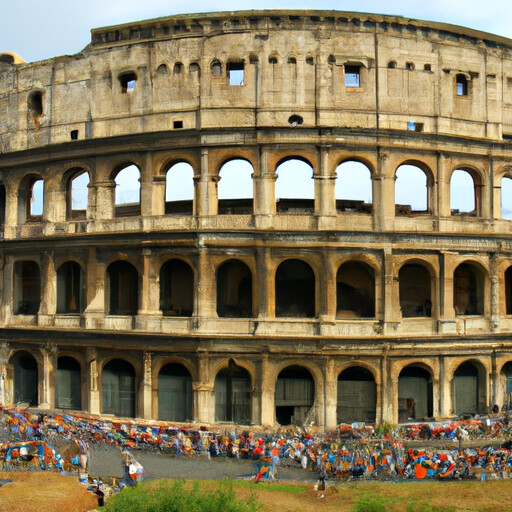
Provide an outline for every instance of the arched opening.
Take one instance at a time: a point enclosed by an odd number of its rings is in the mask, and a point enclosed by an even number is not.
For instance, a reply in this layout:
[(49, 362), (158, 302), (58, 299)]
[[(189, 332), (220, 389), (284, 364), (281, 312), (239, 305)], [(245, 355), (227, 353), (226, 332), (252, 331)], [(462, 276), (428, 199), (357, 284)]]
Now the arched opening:
[(275, 397), (276, 419), (277, 423), (281, 425), (301, 425), (306, 422), (314, 420), (311, 416), (313, 412), (314, 398), (315, 388), (313, 379), (310, 372), (304, 367), (296, 365), (292, 365), (283, 369), (279, 374), (276, 382)]
[(41, 294), (40, 289), (41, 285), (40, 270), (38, 264), (33, 261), (17, 261), (14, 263), (13, 276), (14, 276), (13, 299), (14, 314), (23, 315), (35, 315), (39, 310)]
[(506, 176), (501, 179), (500, 200), (501, 206), (500, 210), (502, 219), (512, 220), (512, 178)]
[(346, 161), (339, 165), (336, 170), (335, 192), (336, 206), (337, 211), (347, 212), (372, 213), (372, 182), (371, 173), (368, 167), (363, 163), (356, 161)]
[(13, 403), (28, 403), (29, 406), (38, 406), (38, 367), (36, 359), (29, 353), (25, 351), (18, 351), (10, 359), (9, 364), (13, 366), (14, 374), (14, 392)]
[(375, 318), (375, 281), (374, 270), (368, 265), (364, 263), (356, 261), (349, 261), (342, 264), (337, 271), (336, 282), (337, 318)]
[(28, 108), (31, 113), (34, 117), (39, 117), (44, 114), (43, 99), (43, 94), (39, 91), (34, 91), (29, 95), (28, 102)]
[(83, 295), (84, 283), (84, 278), (82, 269), (78, 262), (70, 261), (61, 265), (57, 271), (57, 313), (62, 314), (77, 314), (83, 312), (84, 306), (84, 299)]
[(31, 174), (26, 176), (21, 180), (18, 193), (18, 223), (23, 224), (26, 222), (38, 222), (42, 220), (42, 218), (44, 207), (44, 181), (40, 176)]
[(306, 161), (295, 158), (290, 158), (285, 160), (276, 167), (276, 174), (277, 178), (275, 184), (276, 211), (280, 213), (310, 213), (314, 211), (314, 201), (315, 193), (314, 189), (313, 170), (312, 166)]
[(217, 271), (217, 314), (221, 317), (237, 317), (248, 318), (252, 317), (252, 275), (248, 266), (244, 263), (238, 260), (230, 260), (220, 265)]
[(136, 315), (138, 308), (138, 273), (135, 267), (130, 263), (126, 261), (115, 261), (108, 266), (107, 271), (107, 292), (105, 295), (109, 300), (107, 308), (108, 314), (113, 315)]
[(358, 366), (353, 366), (346, 369), (339, 374), (337, 382), (337, 423), (351, 423), (355, 422), (376, 423), (376, 383), (373, 375), (368, 369)]
[(56, 390), (56, 407), (61, 409), (82, 410), (81, 399), (81, 368), (79, 362), (72, 357), (63, 356), (58, 358), (57, 367)]
[(5, 223), (6, 203), (6, 190), (4, 185), (0, 183), (0, 229), (3, 233), (3, 228)]
[(102, 373), (102, 413), (123, 417), (135, 417), (136, 409), (136, 379), (135, 372), (131, 364), (126, 361), (119, 359), (115, 359), (108, 362), (104, 367)]
[(182, 260), (172, 259), (163, 264), (160, 271), (160, 308), (164, 316), (177, 316), (188, 317), (192, 316), (193, 311), (194, 289), (194, 275), (190, 266)]
[(453, 171), (450, 181), (450, 207), (452, 216), (462, 214), (475, 216), (479, 214), (478, 209), (479, 202), (479, 197), (477, 194), (477, 186), (481, 183), (475, 183), (474, 177), (467, 170), (461, 169), (457, 169)]
[(235, 159), (227, 162), (222, 166), (219, 172), (218, 193), (218, 214), (253, 214), (253, 186), (252, 175), (254, 171), (251, 163), (242, 159)]
[(454, 373), (452, 384), (453, 408), (453, 413), (458, 416), (469, 416), (484, 413), (486, 409), (486, 382), (485, 371), (481, 364), (473, 361), (466, 361), (459, 366)]
[(429, 210), (428, 197), (428, 181), (426, 173), (420, 168), (414, 165), (404, 164), (397, 168), (395, 176), (395, 206), (396, 214), (400, 214), (404, 215), (417, 212), (426, 212)]
[(417, 420), (429, 418), (433, 417), (433, 381), (431, 373), (422, 367), (413, 364), (405, 367), (400, 373), (398, 380), (398, 406), (399, 422), (405, 422), (411, 420)]
[(192, 420), (193, 416), (193, 401), (192, 378), (186, 367), (181, 364), (176, 363), (172, 363), (164, 366), (160, 371), (158, 378), (158, 419), (166, 421), (172, 421), (183, 422)]
[(215, 379), (215, 415), (216, 421), (247, 425), (251, 423), (252, 419), (251, 409), (252, 405), (252, 392), (251, 379), (249, 373), (230, 359), (228, 367), (219, 371)]
[(212, 76), (217, 76), (219, 77), (223, 76), (223, 70), (221, 62), (218, 60), (213, 60), (211, 64), (211, 72)]
[(507, 362), (503, 367), (500, 373), (500, 380), (503, 387), (503, 405), (502, 409), (508, 411), (512, 411), (512, 362)]
[(512, 265), (505, 271), (504, 277), (505, 283), (505, 299), (506, 315), (512, 315)]
[(431, 286), (431, 277), (429, 272), (424, 266), (416, 264), (406, 264), (401, 267), (399, 273), (399, 292), (401, 313), (403, 318), (416, 317), (431, 317), (432, 313)]
[(454, 273), (453, 298), (453, 302), (456, 315), (484, 315), (484, 276), (482, 271), (476, 266), (470, 263), (462, 263), (456, 268)]
[(67, 188), (67, 219), (85, 219), (88, 206), (88, 198), (89, 176), (88, 172), (84, 171), (81, 169), (72, 174), (68, 181)]
[(299, 260), (291, 259), (282, 262), (277, 269), (275, 279), (275, 315), (278, 317), (302, 317), (311, 318), (315, 316), (315, 276), (310, 266), (306, 263)]
[(194, 169), (188, 162), (178, 162), (170, 167), (166, 174), (165, 214), (193, 214), (194, 187)]
[(115, 217), (122, 217), (140, 215), (140, 178), (141, 174), (139, 168), (132, 164), (123, 168), (116, 174), (115, 181)]

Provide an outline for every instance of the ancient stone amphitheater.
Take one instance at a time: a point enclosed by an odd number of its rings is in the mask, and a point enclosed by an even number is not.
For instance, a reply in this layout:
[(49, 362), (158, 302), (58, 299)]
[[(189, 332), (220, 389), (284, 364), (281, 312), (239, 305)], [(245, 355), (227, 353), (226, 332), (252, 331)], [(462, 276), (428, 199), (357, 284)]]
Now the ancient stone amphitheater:
[(330, 11), (278, 11), (181, 15), (92, 30), (91, 42), (81, 53), (28, 64), (12, 52), (0, 54), (0, 220), (1, 224), (0, 401), (120, 416), (215, 423), (286, 425), (312, 423), (329, 429), (341, 422), (385, 422), (475, 414), (510, 406), (512, 392), (512, 40), (456, 26), (388, 16)]

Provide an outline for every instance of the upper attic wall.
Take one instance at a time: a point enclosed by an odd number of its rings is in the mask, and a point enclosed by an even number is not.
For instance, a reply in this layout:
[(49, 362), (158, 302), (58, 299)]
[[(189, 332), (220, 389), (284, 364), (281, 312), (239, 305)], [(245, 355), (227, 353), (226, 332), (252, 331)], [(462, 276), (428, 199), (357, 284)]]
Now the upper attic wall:
[[(248, 12), (184, 15), (92, 30), (92, 42), (81, 54), (32, 63), (0, 62), (0, 152), (4, 153), (79, 140), (179, 129), (252, 129), (256, 127), (288, 127), (291, 116), (302, 117), (302, 127), (408, 130), (411, 122), (425, 133), (496, 140), (512, 132), (512, 56), (510, 40), (463, 28), (395, 17), (326, 11), (252, 11)], [(468, 78), (467, 94), (460, 98), (457, 92), (458, 74)], [(349, 86), (346, 82), (347, 71), (357, 73), (357, 87)], [(240, 83), (230, 83), (232, 69), (244, 73)]]

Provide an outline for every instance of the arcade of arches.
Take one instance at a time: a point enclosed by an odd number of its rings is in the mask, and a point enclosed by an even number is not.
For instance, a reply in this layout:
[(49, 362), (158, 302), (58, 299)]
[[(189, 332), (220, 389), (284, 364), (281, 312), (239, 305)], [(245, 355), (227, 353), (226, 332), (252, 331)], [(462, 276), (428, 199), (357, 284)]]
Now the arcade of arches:
[[(129, 356), (103, 359), (100, 351), (74, 355), (69, 350), (62, 356), (55, 347), (47, 351), (17, 350), (10, 356), (3, 383), (11, 388), (15, 402), (35, 406), (43, 402), (58, 409), (110, 414), (122, 417), (152, 417), (167, 421), (182, 422), (196, 421), (247, 425), (258, 424), (301, 425), (312, 422), (328, 428), (340, 423), (420, 420), (428, 418), (485, 414), (494, 403), (509, 407), (512, 403), (512, 360), (460, 359), (444, 357), (423, 358), (407, 364), (395, 361), (390, 364), (385, 377), (381, 368), (363, 360), (349, 363), (344, 358), (333, 358), (327, 364), (319, 358), (311, 358), (307, 365), (293, 361), (270, 364), (267, 358), (235, 359), (175, 357), (171, 360), (164, 354), (145, 352), (139, 358), (134, 351)], [(50, 373), (50, 391), (43, 386), (41, 376)], [(199, 367), (207, 371), (198, 379)], [(497, 367), (496, 373), (489, 373), (489, 367)]]

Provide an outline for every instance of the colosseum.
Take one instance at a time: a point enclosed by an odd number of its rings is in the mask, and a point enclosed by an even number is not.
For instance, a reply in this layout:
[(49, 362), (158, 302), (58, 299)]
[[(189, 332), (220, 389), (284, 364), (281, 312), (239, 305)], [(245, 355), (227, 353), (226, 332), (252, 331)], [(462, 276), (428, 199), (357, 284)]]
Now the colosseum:
[(511, 407), (512, 391), (512, 40), (457, 26), (390, 16), (344, 12), (275, 10), (181, 15), (91, 30), (91, 43), (79, 54), (30, 63), (10, 51), (0, 54), (0, 329), (0, 402), (124, 417), (249, 425), (310, 424), (325, 428), (352, 422), (379, 423), (488, 413), (493, 408)]

